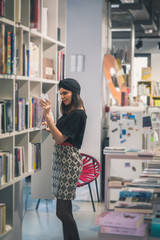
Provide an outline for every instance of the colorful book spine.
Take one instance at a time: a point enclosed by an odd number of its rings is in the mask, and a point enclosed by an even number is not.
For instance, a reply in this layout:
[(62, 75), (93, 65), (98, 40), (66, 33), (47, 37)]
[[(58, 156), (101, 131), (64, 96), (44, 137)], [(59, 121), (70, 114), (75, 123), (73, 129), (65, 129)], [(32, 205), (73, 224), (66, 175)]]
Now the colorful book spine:
[(0, 0), (0, 17), (4, 17), (4, 0)]
[(13, 33), (11, 33), (11, 74), (13, 74), (14, 76), (15, 72), (15, 34)]
[(5, 74), (5, 24), (1, 24), (0, 27), (0, 74)]
[(6, 63), (5, 61), (6, 67), (6, 71), (5, 69), (6, 74), (11, 74), (11, 32), (6, 32), (5, 42), (6, 52)]
[(27, 76), (30, 76), (30, 50), (27, 49), (26, 51), (27, 57)]

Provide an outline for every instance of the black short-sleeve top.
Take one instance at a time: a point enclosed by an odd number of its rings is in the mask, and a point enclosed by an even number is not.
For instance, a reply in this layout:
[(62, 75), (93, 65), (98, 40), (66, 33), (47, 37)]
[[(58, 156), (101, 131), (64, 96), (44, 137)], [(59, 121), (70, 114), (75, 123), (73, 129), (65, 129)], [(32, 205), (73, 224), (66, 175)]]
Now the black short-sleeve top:
[(85, 112), (86, 111), (80, 110), (82, 109), (78, 109), (71, 112), (71, 113), (67, 115), (68, 114), (61, 115), (63, 116), (59, 118), (56, 125), (60, 132), (64, 135), (68, 137), (66, 141), (64, 142), (67, 142), (71, 144), (75, 147), (79, 149), (81, 148), (82, 143), (85, 129), (87, 116)]

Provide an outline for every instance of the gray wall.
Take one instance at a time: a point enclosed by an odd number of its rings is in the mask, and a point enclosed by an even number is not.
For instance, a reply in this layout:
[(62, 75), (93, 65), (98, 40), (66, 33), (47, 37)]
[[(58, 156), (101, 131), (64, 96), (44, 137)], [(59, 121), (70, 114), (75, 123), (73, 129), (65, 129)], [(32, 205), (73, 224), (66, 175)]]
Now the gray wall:
[[(102, 37), (102, 29), (103, 15), (103, 7), (105, 8), (103, 0), (67, 0), (67, 22), (66, 61), (66, 77), (71, 77), (77, 79), (80, 83), (82, 88), (81, 95), (84, 102), (88, 118), (84, 140), (82, 147), (81, 152), (87, 153), (95, 157), (100, 161), (101, 157), (101, 144), (103, 140), (102, 120), (104, 113), (103, 108), (105, 99), (104, 96), (104, 92), (102, 89), (104, 85), (103, 70)], [(84, 72), (71, 72), (71, 55), (75, 54), (83, 54), (85, 57), (85, 67)], [(88, 188), (85, 195), (83, 188), (83, 196), (79, 195), (78, 199), (82, 197), (87, 196)]]

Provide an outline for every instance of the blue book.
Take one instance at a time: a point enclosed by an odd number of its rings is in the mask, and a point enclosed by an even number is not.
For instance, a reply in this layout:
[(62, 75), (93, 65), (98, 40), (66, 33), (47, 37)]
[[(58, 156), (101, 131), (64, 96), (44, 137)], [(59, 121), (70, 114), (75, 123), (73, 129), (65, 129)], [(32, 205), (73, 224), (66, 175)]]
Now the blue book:
[(29, 66), (30, 64), (29, 60), (30, 56), (30, 52), (27, 48), (26, 52), (27, 56), (27, 76), (31, 75), (30, 74), (30, 70)]

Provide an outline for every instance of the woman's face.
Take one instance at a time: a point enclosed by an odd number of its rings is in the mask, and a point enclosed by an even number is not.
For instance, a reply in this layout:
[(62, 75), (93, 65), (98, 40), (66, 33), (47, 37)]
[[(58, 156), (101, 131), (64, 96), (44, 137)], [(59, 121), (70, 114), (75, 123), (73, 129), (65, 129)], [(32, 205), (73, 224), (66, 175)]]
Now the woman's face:
[(65, 105), (69, 105), (71, 103), (72, 97), (72, 92), (63, 88), (60, 88), (59, 93), (60, 91), (61, 99)]

